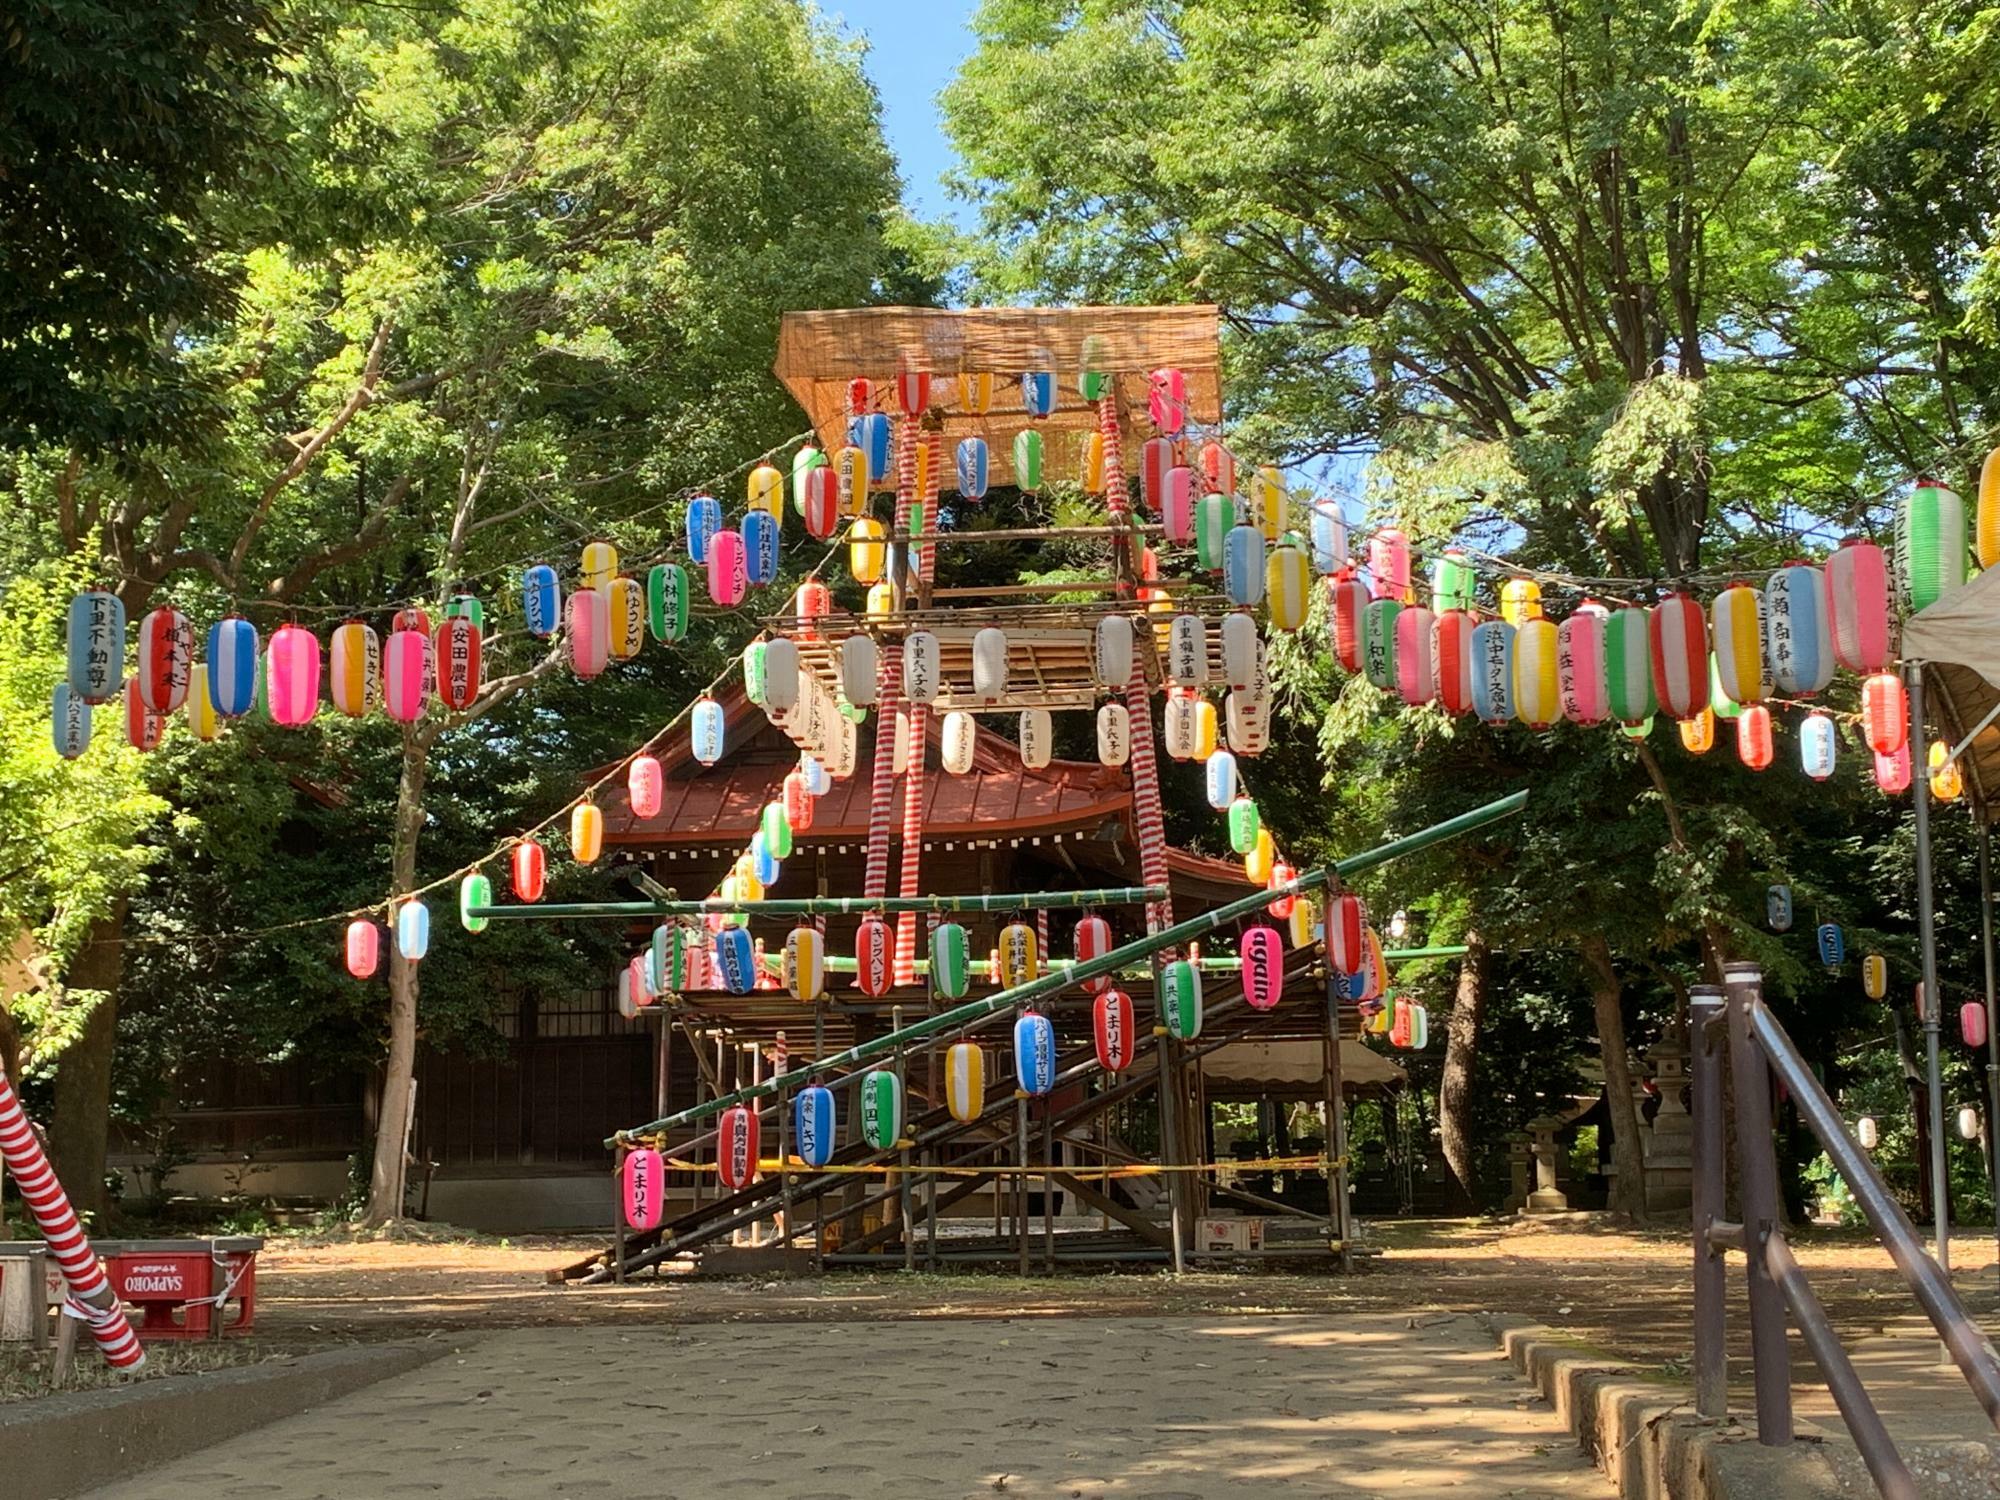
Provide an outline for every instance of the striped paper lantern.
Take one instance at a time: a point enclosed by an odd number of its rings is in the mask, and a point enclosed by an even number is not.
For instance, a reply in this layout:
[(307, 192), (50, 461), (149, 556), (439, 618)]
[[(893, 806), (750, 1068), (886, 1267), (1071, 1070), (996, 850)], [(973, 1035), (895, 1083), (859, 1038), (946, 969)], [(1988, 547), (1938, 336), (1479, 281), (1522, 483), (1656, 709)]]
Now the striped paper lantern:
[(1881, 548), (1872, 542), (1849, 537), (1825, 562), (1825, 575), (1834, 653), (1840, 666), (1864, 675), (1882, 672), (1892, 660), (1894, 647), (1889, 620), (1888, 562)]
[(1187, 416), (1186, 376), (1182, 370), (1172, 367), (1163, 367), (1150, 371), (1148, 379), (1148, 416), (1152, 426), (1162, 433), (1177, 435), (1183, 430)]
[(382, 666), (381, 641), (373, 628), (358, 620), (349, 620), (333, 631), (329, 679), (330, 695), (336, 708), (347, 717), (362, 717), (373, 707), (377, 698)]
[(193, 657), (193, 631), (188, 617), (176, 608), (164, 606), (149, 611), (141, 620), (138, 632), (134, 680), (141, 703), (158, 715), (177, 711), (185, 702), (191, 680)]
[(416, 630), (398, 629), (390, 633), (383, 655), (383, 704), (389, 717), (399, 722), (411, 722), (421, 716), (425, 708), (431, 664), (431, 643), (427, 634)]
[(2000, 559), (2000, 446), (1987, 455), (1981, 466), (1976, 502), (1975, 549), (1979, 565), (1983, 569), (1993, 567)]
[(1203, 494), (1194, 511), (1194, 538), (1198, 565), (1209, 571), (1221, 571), (1225, 565), (1228, 534), (1236, 523), (1235, 503), (1228, 496), (1218, 493)]
[(1271, 626), (1289, 632), (1297, 630), (1304, 623), (1310, 603), (1313, 573), (1308, 555), (1301, 547), (1282, 545), (1271, 550), (1267, 560), (1265, 589)]
[[(892, 452), (893, 440), (892, 428), (888, 414), (881, 412), (868, 412), (850, 420), (848, 436), (850, 444), (865, 456), (867, 481), (870, 486), (886, 484), (893, 466)], [(857, 493), (865, 497), (865, 489)]]
[(1225, 539), (1223, 565), (1224, 590), (1231, 603), (1239, 607), (1253, 607), (1263, 600), (1267, 576), (1267, 552), (1265, 536), (1255, 526), (1235, 525), (1229, 531)]
[(1368, 923), (1366, 908), (1359, 896), (1345, 892), (1330, 898), (1326, 919), (1326, 938), (1329, 960), (1338, 972), (1349, 974), (1361, 972), (1366, 959), (1365, 937)]
[(976, 1043), (961, 1041), (948, 1048), (945, 1057), (945, 1085), (947, 1108), (953, 1119), (964, 1122), (976, 1119), (983, 1110), (985, 1089), (983, 1052)]
[(1033, 428), (1016, 433), (1012, 443), (1012, 463), (1016, 487), (1024, 493), (1034, 493), (1042, 487), (1044, 466), (1044, 441), (1041, 433)]
[[(1091, 914), (1079, 920), (1073, 932), (1073, 951), (1075, 959), (1080, 963), (1100, 958), (1112, 950), (1112, 933), (1108, 921), (1102, 916)], [(1100, 992), (1114, 983), (1112, 975), (1104, 974), (1080, 981), (1086, 992)]]
[(1613, 610), (1605, 619), (1605, 656), (1608, 702), (1611, 716), (1628, 728), (1649, 722), (1658, 708), (1652, 677), (1649, 611), (1636, 605)]
[(1377, 597), (1368, 601), (1361, 614), (1361, 659), (1363, 673), (1371, 684), (1385, 691), (1395, 691), (1398, 682), (1397, 661), (1398, 634), (1396, 621), (1403, 608), (1399, 598)]
[(1312, 503), (1309, 525), (1309, 535), (1315, 569), (1323, 575), (1330, 576), (1349, 564), (1349, 542), (1346, 526), (1337, 500), (1321, 496)]
[(1389, 526), (1378, 531), (1369, 540), (1369, 558), (1370, 590), (1373, 598), (1402, 600), (1410, 585), (1410, 553), (1408, 537), (1400, 530)]
[[(755, 986), (757, 973), (753, 940), (747, 928), (742, 926), (725, 926), (713, 934), (712, 951), (717, 973), (724, 989), (733, 994), (749, 994)], [(755, 899), (748, 895), (741, 899)]]
[(1708, 704), (1708, 637), (1705, 616), (1698, 602), (1688, 594), (1676, 592), (1668, 594), (1650, 613), (1650, 645), (1654, 690), (1661, 711), (1673, 719), (1693, 718)]
[(1603, 723), (1610, 713), (1605, 644), (1606, 616), (1594, 610), (1580, 610), (1566, 618), (1558, 628), (1558, 672), (1562, 714), (1569, 721), (1586, 727)]
[(1147, 509), (1157, 514), (1163, 509), (1167, 486), (1167, 477), (1175, 465), (1174, 444), (1169, 438), (1157, 436), (1147, 440), (1141, 445), (1139, 471), (1141, 504)]
[(899, 411), (908, 416), (922, 415), (932, 404), (932, 377), (929, 372), (915, 371), (905, 371), (898, 374), (895, 382)]
[(320, 642), (311, 630), (289, 623), (274, 630), (267, 648), (268, 697), (272, 722), (284, 727), (300, 727), (311, 722), (318, 711), (322, 660)]
[(1268, 542), (1275, 543), (1285, 528), (1286, 503), (1282, 477), (1275, 466), (1266, 465), (1256, 468), (1251, 477), (1248, 496), (1251, 520)]
[(1133, 1005), (1128, 993), (1113, 987), (1099, 992), (1093, 1000), (1093, 1043), (1097, 1063), (1105, 1072), (1118, 1073), (1129, 1067), (1135, 1053), (1136, 1025)]
[(1236, 460), (1232, 452), (1219, 442), (1209, 440), (1200, 448), (1198, 458), (1205, 485), (1210, 492), (1232, 496), (1237, 490)]
[(731, 609), (742, 602), (748, 585), (744, 539), (741, 531), (724, 529), (716, 532), (709, 540), (707, 555), (707, 585), (709, 597), (714, 604)]
[(1724, 694), (1738, 704), (1759, 703), (1765, 695), (1764, 645), (1765, 631), (1759, 591), (1744, 584), (1735, 584), (1719, 592), (1712, 606), (1713, 652), (1716, 674)]
[(1043, 369), (1021, 373), (1019, 384), (1022, 408), (1030, 418), (1045, 418), (1053, 411), (1056, 392), (1056, 376), (1052, 370)]
[(1178, 1041), (1190, 1041), (1199, 1037), (1202, 1028), (1204, 1004), (1200, 971), (1194, 961), (1176, 960), (1161, 967), (1159, 982), (1159, 1010), (1168, 1035)]
[(124, 700), (127, 743), (137, 751), (150, 752), (158, 747), (165, 725), (165, 717), (149, 708), (140, 696), (138, 689), (138, 680), (136, 676), (127, 679)]
[(606, 594), (596, 589), (580, 589), (572, 594), (568, 602), (569, 628), (569, 656), (572, 669), (578, 677), (588, 680), (602, 673), (608, 661), (610, 627), (609, 602)]
[(1473, 712), (1474, 653), (1473, 646), (1474, 619), (1467, 610), (1448, 610), (1435, 615), (1431, 647), (1434, 681), (1438, 703), (1448, 712), (1456, 715)]
[(1477, 584), (1476, 575), (1461, 549), (1449, 548), (1432, 565), (1432, 606), (1435, 611), (1469, 611), (1473, 606)]
[(895, 1150), (903, 1134), (904, 1094), (901, 1077), (888, 1069), (874, 1069), (863, 1074), (860, 1098), (861, 1126), (864, 1141), (875, 1151)]
[(831, 1160), (836, 1144), (836, 1116), (834, 1096), (827, 1087), (812, 1085), (800, 1090), (794, 1101), (792, 1140), (792, 1151), (806, 1167), (816, 1169), (824, 1166)]
[(1782, 694), (1808, 697), (1827, 688), (1835, 667), (1826, 579), (1820, 568), (1793, 562), (1777, 569), (1766, 583), (1763, 594), (1765, 656), (1771, 684)]
[[(580, 587), (588, 589), (602, 589), (616, 575), (619, 567), (619, 554), (613, 543), (594, 541), (586, 544), (582, 550), (580, 562)], [(711, 498), (708, 502), (719, 522), (720, 507)], [(690, 533), (692, 535), (694, 508), (690, 506)]]
[(1165, 478), (1160, 513), (1165, 537), (1168, 542), (1184, 544), (1193, 538), (1196, 499), (1195, 478), (1192, 470), (1184, 466), (1176, 466), (1168, 470)]
[(781, 521), (783, 512), (784, 476), (777, 468), (767, 463), (760, 463), (751, 470), (746, 482), (746, 503), (750, 512), (766, 514), (773, 522)]
[(824, 992), (825, 963), (824, 935), (814, 926), (798, 926), (788, 933), (782, 955), (781, 980), (787, 990), (794, 998), (807, 1002), (818, 1000)]
[(1496, 727), (1510, 723), (1515, 719), (1513, 662), (1516, 628), (1503, 620), (1486, 620), (1473, 629), (1471, 637), (1473, 711), (1483, 722)]
[(661, 563), (649, 569), (646, 586), (646, 607), (648, 627), (655, 640), (665, 643), (676, 642), (685, 638), (689, 627), (690, 607), (688, 576), (686, 569), (675, 563)]
[(1560, 646), (1558, 631), (1554, 623), (1537, 614), (1518, 626), (1514, 646), (1514, 668), (1515, 710), (1517, 717), (1531, 728), (1539, 730), (1551, 727), (1562, 714), (1561, 682), (1559, 668)]
[(717, 1139), (717, 1170), (721, 1184), (726, 1190), (739, 1191), (749, 1186), (758, 1174), (761, 1138), (759, 1117), (754, 1110), (743, 1105), (735, 1105), (723, 1111), (718, 1122)]
[(997, 969), (996, 980), (1004, 988), (1014, 988), (1033, 982), (1041, 973), (1038, 935), (1035, 926), (1019, 921), (1005, 925), (999, 933), (996, 945)]
[(1394, 659), (1397, 690), (1405, 703), (1412, 706), (1421, 706), (1435, 701), (1438, 695), (1434, 642), (1436, 618), (1432, 610), (1422, 606), (1408, 606), (1396, 614)]
[(1037, 1097), (1046, 1095), (1053, 1089), (1056, 1075), (1056, 1045), (1053, 1025), (1047, 1016), (1029, 1010), (1016, 1018), (1013, 1030), (1013, 1047), (1017, 1086), (1022, 1093)]
[(968, 991), (970, 983), (969, 942), (965, 928), (958, 923), (939, 923), (932, 929), (929, 942), (929, 962), (930, 980), (933, 991), (942, 998), (953, 1000), (962, 998)]
[(834, 467), (820, 467), (809, 471), (805, 480), (803, 517), (808, 534), (815, 539), (824, 541), (832, 537), (842, 515), (854, 513), (856, 508), (848, 504), (842, 495), (842, 472)]
[(241, 717), (249, 712), (255, 701), (258, 677), (259, 645), (257, 631), (247, 619), (230, 615), (210, 627), (207, 642), (207, 668), (209, 702), (216, 714), (225, 719)]
[(1962, 500), (1954, 491), (1932, 479), (1920, 479), (1899, 506), (1896, 536), (1897, 568), (1900, 598), (1906, 615), (1923, 610), (1965, 582), (1967, 561), (1966, 524)]

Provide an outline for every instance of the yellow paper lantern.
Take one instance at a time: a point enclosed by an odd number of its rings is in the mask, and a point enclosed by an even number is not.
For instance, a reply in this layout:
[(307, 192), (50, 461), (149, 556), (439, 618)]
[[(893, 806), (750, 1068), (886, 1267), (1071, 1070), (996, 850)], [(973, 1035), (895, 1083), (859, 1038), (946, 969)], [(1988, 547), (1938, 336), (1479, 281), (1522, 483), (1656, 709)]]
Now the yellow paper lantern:
[(874, 585), (882, 580), (887, 563), (886, 530), (882, 523), (870, 516), (859, 516), (852, 520), (848, 534), (848, 555), (851, 574), (856, 581), (866, 585)]
[(1254, 884), (1261, 886), (1269, 883), (1276, 858), (1275, 843), (1268, 828), (1259, 827), (1254, 847), (1244, 857), (1245, 876)]

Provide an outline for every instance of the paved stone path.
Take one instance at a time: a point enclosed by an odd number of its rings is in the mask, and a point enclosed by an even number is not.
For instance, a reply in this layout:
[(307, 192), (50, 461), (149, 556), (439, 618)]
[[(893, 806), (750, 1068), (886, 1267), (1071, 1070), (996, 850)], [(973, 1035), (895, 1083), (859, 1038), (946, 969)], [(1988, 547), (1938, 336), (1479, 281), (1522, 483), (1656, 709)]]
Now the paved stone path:
[(930, 1500), (1001, 1495), (1039, 1500), (1612, 1500), (1613, 1494), (1543, 1404), (1515, 1376), (1472, 1317), (1369, 1314), (1329, 1317), (1086, 1319), (552, 1328), (476, 1336), (435, 1364), (94, 1493), (95, 1500), (391, 1500), (405, 1496), (533, 1500), (556, 1496), (676, 1500), (756, 1493), (782, 1500)]

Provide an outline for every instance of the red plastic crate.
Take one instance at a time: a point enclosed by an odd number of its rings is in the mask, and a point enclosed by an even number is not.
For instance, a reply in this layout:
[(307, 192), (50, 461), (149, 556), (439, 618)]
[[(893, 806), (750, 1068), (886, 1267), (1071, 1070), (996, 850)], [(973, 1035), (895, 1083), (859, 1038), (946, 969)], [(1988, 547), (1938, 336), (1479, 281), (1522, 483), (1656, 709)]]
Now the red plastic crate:
[[(136, 1330), (143, 1339), (197, 1339), (249, 1333), (254, 1325), (256, 1250), (227, 1248), (199, 1241), (107, 1248), (104, 1265), (112, 1287), (123, 1302), (140, 1307), (144, 1315)], [(216, 1296), (224, 1293), (219, 1309), (225, 1314), (218, 1329)], [(233, 1303), (234, 1317), (226, 1316)]]

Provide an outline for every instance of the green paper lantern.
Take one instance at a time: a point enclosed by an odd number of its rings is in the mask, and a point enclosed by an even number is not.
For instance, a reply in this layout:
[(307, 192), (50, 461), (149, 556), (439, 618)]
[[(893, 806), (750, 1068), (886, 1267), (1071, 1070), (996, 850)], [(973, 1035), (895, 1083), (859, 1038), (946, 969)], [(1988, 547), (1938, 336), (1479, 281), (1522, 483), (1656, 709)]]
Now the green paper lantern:
[(1227, 816), (1231, 847), (1239, 855), (1247, 856), (1257, 847), (1259, 834), (1262, 828), (1260, 812), (1253, 798), (1240, 794), (1230, 803)]
[(459, 890), (459, 910), (461, 925), (467, 932), (478, 933), (487, 929), (490, 919), (483, 916), (475, 917), (470, 914), (470, 908), (477, 906), (488, 906), (492, 904), (492, 890), (489, 878), (484, 873), (474, 872), (463, 878)]
[(870, 1147), (879, 1151), (893, 1150), (902, 1136), (903, 1110), (903, 1091), (901, 1079), (895, 1073), (885, 1069), (869, 1070), (862, 1078), (860, 1107), (862, 1136)]
[(1178, 960), (1163, 967), (1160, 978), (1160, 1010), (1162, 1020), (1170, 1036), (1179, 1041), (1193, 1040), (1200, 1035), (1203, 1016), (1202, 978), (1196, 965), (1188, 960)]
[(760, 828), (767, 850), (778, 859), (789, 858), (793, 851), (793, 831), (782, 801), (775, 800), (765, 805), (762, 815)]
[(677, 642), (686, 636), (689, 624), (689, 592), (687, 571), (679, 564), (658, 564), (648, 574), (647, 594), (649, 627), (655, 639), (662, 642)]
[(1917, 485), (1899, 506), (1896, 540), (1896, 557), (1901, 598), (1905, 614), (1917, 613), (1965, 582), (1967, 567), (1966, 523), (1963, 502), (1956, 493), (1936, 481), (1924, 480)]
[(1362, 662), (1364, 674), (1371, 684), (1386, 691), (1397, 690), (1396, 641), (1396, 622), (1403, 606), (1397, 599), (1373, 599), (1365, 606), (1362, 615)]
[(932, 930), (929, 946), (931, 986), (941, 998), (957, 1000), (968, 992), (970, 980), (969, 945), (965, 927), (955, 923), (941, 923)]
[(1016, 488), (1026, 492), (1038, 491), (1042, 485), (1044, 450), (1042, 434), (1036, 429), (1025, 429), (1015, 435), (1012, 447), (1013, 466)]
[(1211, 571), (1219, 571), (1224, 565), (1227, 535), (1236, 523), (1236, 506), (1231, 498), (1218, 492), (1201, 496), (1195, 511), (1195, 539), (1199, 566)]

